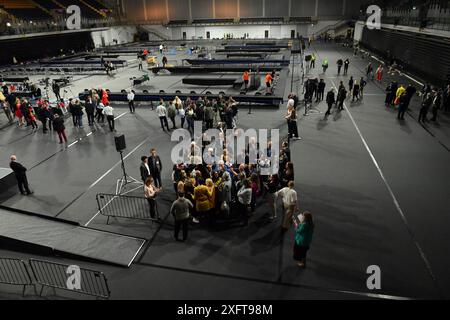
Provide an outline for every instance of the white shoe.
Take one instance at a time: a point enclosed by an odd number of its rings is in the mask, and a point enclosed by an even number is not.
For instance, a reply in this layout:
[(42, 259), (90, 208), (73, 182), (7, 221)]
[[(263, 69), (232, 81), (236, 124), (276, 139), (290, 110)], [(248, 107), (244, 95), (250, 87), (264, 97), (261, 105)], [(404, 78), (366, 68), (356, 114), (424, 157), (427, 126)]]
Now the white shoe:
[(194, 217), (192, 221), (194, 221), (192, 222), (197, 224), (201, 222), (200, 221)]

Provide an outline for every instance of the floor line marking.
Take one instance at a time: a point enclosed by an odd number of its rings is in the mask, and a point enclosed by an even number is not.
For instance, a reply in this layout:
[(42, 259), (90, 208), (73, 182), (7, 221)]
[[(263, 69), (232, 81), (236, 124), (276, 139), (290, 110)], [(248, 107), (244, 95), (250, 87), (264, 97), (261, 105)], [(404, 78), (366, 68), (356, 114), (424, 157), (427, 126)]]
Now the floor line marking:
[[(441, 298), (443, 297), (442, 291), (438, 285), (437, 280), (433, 272), (430, 264), (428, 259), (419, 243), (395, 195), (383, 172), (369, 146), (361, 132), (345, 102), (344, 103), (344, 107), (348, 114), (351, 121), (362, 141), (364, 146), (368, 153), (379, 174), (385, 185), (392, 199), (397, 210), (400, 215), (407, 230), (411, 237), (413, 242), (417, 249), (434, 284), (436, 287)], [(336, 85), (332, 79), (331, 81), (336, 91), (337, 89)]]

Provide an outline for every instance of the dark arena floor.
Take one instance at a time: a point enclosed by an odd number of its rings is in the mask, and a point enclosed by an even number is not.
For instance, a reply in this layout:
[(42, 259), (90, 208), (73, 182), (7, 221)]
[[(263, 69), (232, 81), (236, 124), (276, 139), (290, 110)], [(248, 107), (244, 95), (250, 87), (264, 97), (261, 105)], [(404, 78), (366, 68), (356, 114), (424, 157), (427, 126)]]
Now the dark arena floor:
[[(302, 102), (299, 108), (299, 132), (302, 139), (290, 144), (295, 171), (295, 188), (299, 195), (300, 211), (310, 211), (314, 216), (316, 227), (306, 269), (299, 269), (292, 257), (294, 230), (281, 234), (281, 203), (279, 217), (273, 221), (269, 220), (270, 210), (265, 199), (258, 199), (256, 212), (250, 217), (248, 226), (221, 225), (215, 228), (191, 223), (189, 238), (184, 244), (173, 240), (173, 218), (168, 212), (175, 195), (172, 185), (171, 134), (161, 130), (159, 119), (148, 103), (138, 103), (135, 114), (130, 113), (126, 103), (113, 103), (117, 133), (125, 134), (127, 147), (123, 155), (128, 175), (139, 178), (140, 158), (156, 148), (163, 162), (163, 192), (157, 202), (162, 223), (118, 218), (108, 219), (100, 213), (96, 199), (97, 194), (114, 194), (117, 180), (122, 177), (121, 160), (114, 143), (114, 134), (104, 125), (73, 127), (70, 118), (66, 120), (68, 145), (59, 145), (56, 134), (6, 124), (3, 117), (0, 133), (0, 167), (9, 168), (9, 155), (16, 154), (19, 162), (28, 167), (28, 179), (35, 194), (22, 196), (15, 185), (1, 192), (0, 217), (11, 209), (28, 212), (77, 223), (81, 226), (125, 236), (121, 239), (99, 239), (95, 249), (103, 257), (91, 258), (89, 251), (77, 256), (80, 248), (70, 248), (71, 239), (64, 230), (53, 236), (67, 235), (47, 246), (64, 249), (54, 251), (20, 242), (8, 240), (4, 233), (0, 235), (0, 257), (26, 259), (35, 258), (101, 271), (107, 277), (112, 299), (446, 299), (450, 299), (450, 238), (448, 230), (450, 223), (450, 114), (442, 112), (437, 123), (418, 123), (420, 96), (415, 96), (404, 121), (398, 121), (396, 110), (384, 107), (385, 88), (394, 79), (405, 85), (410, 83), (420, 89), (422, 84), (411, 74), (386, 74), (382, 82), (368, 81), (362, 102), (346, 100), (344, 111), (325, 116), (326, 102), (315, 103), (313, 112), (304, 117)], [(111, 75), (76, 75), (66, 90), (66, 97), (76, 96), (86, 88), (100, 87), (116, 92), (133, 88), (130, 78), (148, 74), (150, 80), (134, 87), (136, 92), (149, 91), (212, 93), (239, 94), (230, 88), (185, 85), (180, 81), (187, 75), (154, 74), (149, 70), (139, 71), (135, 56), (123, 56), (128, 64)], [(319, 76), (326, 81), (326, 91), (342, 82), (347, 86), (349, 77), (362, 78), (369, 60), (378, 65), (377, 57), (354, 56), (353, 50), (337, 44), (314, 43), (304, 53), (317, 55), (317, 68), (305, 71), (304, 78)], [(281, 78), (276, 89), (285, 100), (279, 107), (243, 106), (238, 113), (237, 128), (280, 129), (280, 138), (288, 135), (285, 118), (287, 96), (292, 90), (302, 97), (302, 69), (298, 61), (280, 72)], [(24, 298), (19, 287), (0, 284), (0, 299), (80, 299), (79, 294), (62, 291), (56, 295), (49, 290), (40, 297), (27, 291)], [(367, 267), (379, 265), (382, 275), (381, 289), (373, 291), (367, 288)], [(350, 58), (349, 76), (337, 76), (335, 62), (340, 58)], [(180, 66), (187, 57), (185, 50), (170, 55), (168, 64)], [(283, 50), (269, 59), (294, 59), (288, 50)], [(33, 232), (10, 221), (13, 232)], [(324, 75), (320, 63), (326, 57), (330, 62), (330, 67)], [(128, 186), (130, 195), (142, 196), (141, 188)], [(135, 246), (123, 262), (121, 257), (129, 246)], [(83, 234), (73, 231), (79, 242)], [(29, 75), (32, 81), (43, 75)], [(177, 44), (166, 43), (169, 49)], [(154, 55), (161, 61), (159, 52)]]

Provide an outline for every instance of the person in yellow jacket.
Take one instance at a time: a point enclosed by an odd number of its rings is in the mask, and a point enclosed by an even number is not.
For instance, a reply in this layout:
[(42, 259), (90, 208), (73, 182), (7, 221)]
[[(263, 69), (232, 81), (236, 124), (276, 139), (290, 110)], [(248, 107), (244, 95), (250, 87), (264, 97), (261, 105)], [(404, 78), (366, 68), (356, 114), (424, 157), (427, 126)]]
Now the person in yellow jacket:
[(196, 210), (199, 214), (204, 213), (205, 213), (211, 209), (211, 195), (207, 186), (205, 185), (200, 185), (194, 188), (194, 198), (196, 205)]
[(316, 57), (314, 53), (312, 53), (311, 56), (310, 68), (313, 68), (314, 70), (315, 66)]
[(397, 90), (396, 94), (396, 98), (400, 98), (403, 94), (404, 92), (405, 94), (406, 90), (403, 86), (404, 85), (400, 85), (400, 86)]
[(401, 86), (397, 89), (396, 94), (396, 98), (394, 104), (397, 106), (399, 104), (400, 98), (406, 91), (406, 89), (402, 86), (404, 85), (399, 85)]

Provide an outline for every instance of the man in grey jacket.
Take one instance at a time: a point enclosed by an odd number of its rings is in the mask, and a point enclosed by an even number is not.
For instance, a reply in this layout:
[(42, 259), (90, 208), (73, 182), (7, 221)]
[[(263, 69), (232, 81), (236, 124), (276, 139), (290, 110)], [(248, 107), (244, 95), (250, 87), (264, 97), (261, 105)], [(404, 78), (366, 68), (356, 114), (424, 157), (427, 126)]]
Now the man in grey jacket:
[(170, 212), (174, 217), (175, 221), (174, 233), (174, 237), (176, 241), (180, 241), (178, 237), (179, 232), (181, 227), (183, 230), (183, 242), (187, 240), (188, 232), (188, 223), (190, 215), (190, 209), (193, 209), (193, 205), (191, 201), (185, 198), (183, 193), (179, 193), (178, 199), (173, 202)]

